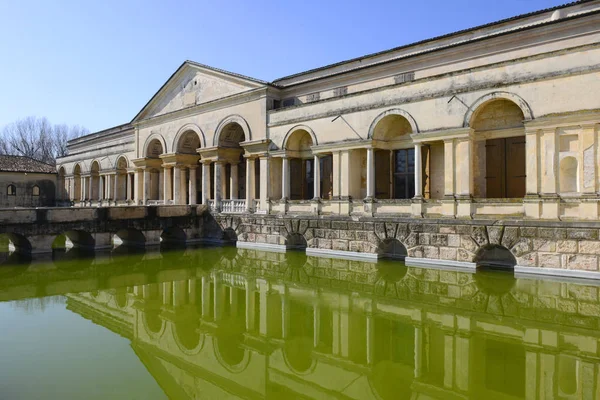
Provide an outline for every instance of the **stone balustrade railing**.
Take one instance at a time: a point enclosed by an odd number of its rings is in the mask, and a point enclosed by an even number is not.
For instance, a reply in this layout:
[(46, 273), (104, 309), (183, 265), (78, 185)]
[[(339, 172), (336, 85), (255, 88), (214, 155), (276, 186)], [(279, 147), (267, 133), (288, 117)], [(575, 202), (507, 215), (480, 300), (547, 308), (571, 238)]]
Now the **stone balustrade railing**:
[(221, 208), (223, 213), (233, 213), (237, 214), (246, 212), (246, 199), (228, 199), (221, 201)]

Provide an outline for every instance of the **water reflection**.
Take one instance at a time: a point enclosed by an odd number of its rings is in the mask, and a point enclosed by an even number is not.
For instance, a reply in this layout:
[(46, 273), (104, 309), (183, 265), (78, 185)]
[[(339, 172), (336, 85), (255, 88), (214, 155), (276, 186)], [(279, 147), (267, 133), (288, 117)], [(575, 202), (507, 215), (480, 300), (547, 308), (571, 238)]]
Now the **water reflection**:
[(408, 399), (488, 398), (493, 399), (600, 398), (598, 351), (600, 308), (598, 287), (569, 282), (523, 279), (489, 270), (472, 274), (454, 271), (406, 267), (395, 261), (369, 263), (309, 257), (301, 253), (280, 254), (230, 248), (205, 248), (201, 249), (177, 249), (160, 253), (128, 252), (119, 251), (90, 258), (54, 258), (51, 262), (0, 268), (0, 300), (34, 299), (41, 296), (65, 295), (67, 309), (130, 340), (133, 351), (169, 397), (174, 398), (289, 398)]

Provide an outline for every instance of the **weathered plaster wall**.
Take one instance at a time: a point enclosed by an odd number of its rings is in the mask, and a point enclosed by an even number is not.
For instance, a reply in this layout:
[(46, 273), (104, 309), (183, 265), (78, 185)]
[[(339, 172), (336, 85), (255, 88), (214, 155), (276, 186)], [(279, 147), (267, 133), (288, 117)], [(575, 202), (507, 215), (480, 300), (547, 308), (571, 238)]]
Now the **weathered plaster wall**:
[[(55, 205), (55, 199), (57, 180), (56, 174), (43, 174), (29, 173), (7, 172), (0, 172), (0, 207), (8, 208), (17, 207), (47, 207)], [(11, 196), (7, 195), (7, 187), (12, 184), (16, 186), (16, 196)], [(39, 196), (33, 196), (33, 190), (34, 186), (39, 187)]]

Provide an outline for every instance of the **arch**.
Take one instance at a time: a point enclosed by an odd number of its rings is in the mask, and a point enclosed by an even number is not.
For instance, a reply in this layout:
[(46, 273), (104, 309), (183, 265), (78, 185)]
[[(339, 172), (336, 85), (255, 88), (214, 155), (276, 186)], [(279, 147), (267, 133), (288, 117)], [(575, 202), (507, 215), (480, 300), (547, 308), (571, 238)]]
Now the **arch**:
[(308, 247), (307, 242), (307, 241), (303, 235), (297, 232), (291, 232), (286, 238), (286, 243), (285, 241), (286, 249), (299, 250), (304, 250)]
[(533, 113), (528, 103), (521, 97), (513, 93), (500, 91), (495, 92), (489, 93), (478, 98), (470, 107), (465, 114), (463, 122), (463, 127), (470, 127), (474, 116), (477, 114), (479, 108), (489, 102), (496, 100), (502, 99), (510, 101), (518, 106), (522, 111), (525, 121), (533, 120)]
[(400, 260), (404, 260), (407, 255), (408, 255), (406, 247), (397, 239), (393, 238), (388, 238), (380, 242), (377, 252), (379, 258), (393, 259)]
[(20, 254), (27, 255), (31, 253), (32, 246), (28, 239), (24, 236), (20, 234), (14, 233), (5, 233), (0, 235), (0, 246), (8, 253), (16, 253)]
[(579, 183), (578, 162), (576, 158), (572, 156), (566, 156), (560, 160), (559, 167), (559, 190), (561, 193), (572, 192), (578, 192)]
[(235, 244), (237, 242), (238, 238), (237, 232), (232, 228), (227, 228), (223, 230), (223, 240), (231, 244)]
[(101, 164), (99, 160), (95, 159), (90, 163), (90, 173), (99, 173), (101, 170)]
[(125, 309), (127, 307), (128, 303), (128, 295), (127, 291), (125, 287), (123, 287), (115, 289), (114, 298), (115, 303), (117, 307), (121, 309)]
[[(203, 148), (206, 147), (206, 141), (204, 133), (197, 125), (192, 123), (188, 123), (180, 128), (175, 137), (173, 141), (172, 146), (171, 152), (176, 153), (180, 151), (178, 149), (180, 140), (186, 137), (189, 132), (193, 132), (197, 135), (199, 143), (199, 147)], [(194, 154), (196, 153), (196, 149), (194, 149)]]
[(73, 175), (80, 175), (82, 171), (82, 167), (81, 167), (80, 163), (75, 163), (77, 164), (74, 164), (72, 172)]
[(185, 245), (187, 239), (187, 235), (184, 230), (178, 227), (171, 227), (164, 229), (160, 236), (161, 244), (180, 245)]
[(126, 228), (118, 231), (113, 235), (112, 240), (114, 246), (125, 246), (130, 247), (145, 248), (146, 239), (142, 231), (132, 228)]
[(483, 268), (479, 268), (474, 275), (474, 280), (478, 289), (483, 293), (492, 296), (501, 296), (510, 292), (516, 284), (516, 279), (512, 271), (498, 270), (492, 270)]
[(234, 123), (238, 124), (242, 129), (245, 137), (245, 141), (249, 141), (252, 140), (251, 131), (249, 126), (245, 119), (239, 115), (232, 115), (227, 117), (219, 123), (215, 131), (215, 134), (213, 138), (213, 146), (218, 146), (221, 138), (221, 134), (226, 127), (231, 124)]
[(516, 263), (516, 259), (512, 252), (505, 247), (500, 245), (487, 245), (480, 248), (474, 258), (477, 268), (483, 267), (486, 268), (492, 268), (514, 270)]
[(412, 115), (405, 111), (401, 109), (391, 109), (381, 113), (374, 119), (369, 128), (368, 135), (368, 139), (373, 139), (375, 129), (380, 121), (387, 117), (395, 115), (402, 117), (407, 121), (411, 128), (411, 133), (419, 133), (418, 125)]
[(95, 247), (95, 240), (91, 234), (85, 231), (79, 230), (69, 230), (71, 231), (66, 231), (62, 234), (57, 236), (54, 241), (52, 245), (52, 250), (68, 250), (74, 248), (84, 249), (89, 250), (93, 250)]
[(558, 355), (558, 367), (557, 365), (558, 373), (558, 382), (559, 396), (576, 396), (579, 385), (579, 362), (577, 358), (571, 355), (563, 354)]
[(66, 174), (66, 170), (64, 166), (60, 166), (58, 169), (58, 175), (59, 177), (63, 177), (63, 179)]
[[(157, 158), (159, 154), (164, 154), (167, 148), (165, 140), (161, 134), (157, 133), (152, 133), (146, 140), (144, 144), (143, 151), (143, 158)], [(149, 151), (151, 145), (154, 147)], [(162, 147), (158, 148), (157, 143)]]
[(126, 170), (129, 166), (129, 161), (126, 155), (119, 155), (116, 160), (115, 165), (115, 169), (118, 170)]
[(318, 141), (316, 136), (313, 130), (309, 127), (305, 125), (297, 125), (288, 130), (288, 131), (285, 136), (282, 143), (282, 149), (290, 150), (292, 150), (288, 148), (288, 142), (292, 134), (293, 134), (299, 131), (304, 131), (310, 135), (312, 142), (312, 146), (318, 145)]

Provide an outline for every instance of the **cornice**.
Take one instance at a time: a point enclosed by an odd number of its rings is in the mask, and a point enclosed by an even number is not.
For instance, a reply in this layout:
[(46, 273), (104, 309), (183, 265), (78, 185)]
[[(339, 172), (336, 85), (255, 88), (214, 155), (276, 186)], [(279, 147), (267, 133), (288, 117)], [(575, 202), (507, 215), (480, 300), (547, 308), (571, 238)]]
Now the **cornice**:
[(170, 112), (149, 118), (133, 122), (131, 124), (137, 128), (144, 128), (158, 124), (168, 122), (174, 120), (196, 115), (246, 103), (246, 102), (258, 100), (262, 98), (266, 98), (269, 91), (267, 87), (262, 87), (254, 89), (202, 103)]

